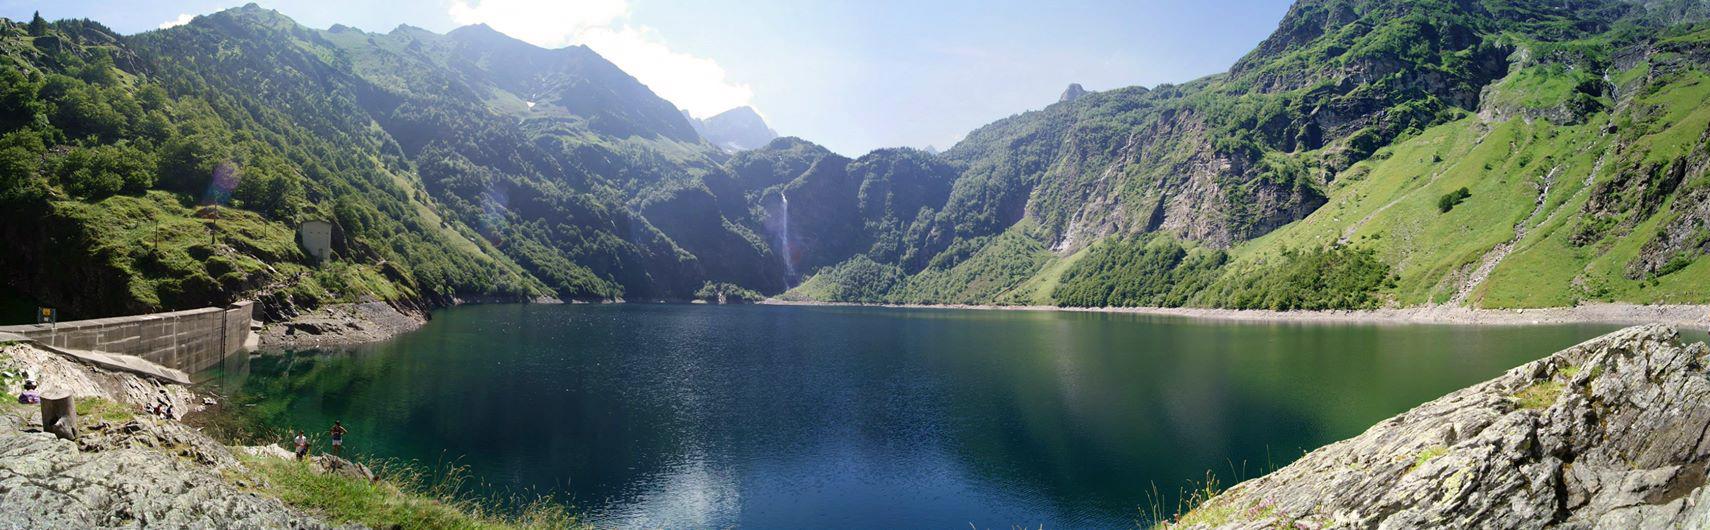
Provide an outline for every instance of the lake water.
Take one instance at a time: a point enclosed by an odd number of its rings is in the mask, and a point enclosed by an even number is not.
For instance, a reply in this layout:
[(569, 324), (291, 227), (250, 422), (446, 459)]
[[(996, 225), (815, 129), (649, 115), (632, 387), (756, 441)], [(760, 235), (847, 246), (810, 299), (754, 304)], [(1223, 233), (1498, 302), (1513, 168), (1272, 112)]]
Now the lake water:
[(475, 479), (500, 490), (561, 494), (598, 523), (621, 527), (831, 528), (836, 527), (1029, 528), (1132, 527), (1156, 490), (1173, 503), (1174, 493), (1213, 472), (1226, 483), (1284, 464), (1312, 448), (1357, 434), (1378, 420), (1615, 328), (1611, 326), (1492, 327), (1219, 322), (1122, 314), (833, 307), (641, 305), (492, 305), (441, 310), (425, 328), (392, 341), (345, 351), (260, 356), (208, 375), (272, 426), (322, 432), (338, 418), (351, 429), (347, 450), (364, 456), (464, 463)]

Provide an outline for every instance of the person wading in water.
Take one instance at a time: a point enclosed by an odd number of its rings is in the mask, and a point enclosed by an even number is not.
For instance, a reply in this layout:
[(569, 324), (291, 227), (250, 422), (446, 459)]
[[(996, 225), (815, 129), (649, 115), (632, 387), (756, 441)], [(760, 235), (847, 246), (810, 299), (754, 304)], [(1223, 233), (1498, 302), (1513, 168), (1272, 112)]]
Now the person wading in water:
[(336, 420), (330, 431), (333, 456), (339, 456), (342, 448), (344, 435), (348, 432), (342, 425), (341, 421)]

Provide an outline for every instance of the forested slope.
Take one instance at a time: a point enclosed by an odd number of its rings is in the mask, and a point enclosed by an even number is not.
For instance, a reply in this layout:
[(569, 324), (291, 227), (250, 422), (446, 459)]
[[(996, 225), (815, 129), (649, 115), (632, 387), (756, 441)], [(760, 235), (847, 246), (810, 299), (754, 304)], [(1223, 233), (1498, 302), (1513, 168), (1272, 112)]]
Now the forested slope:
[[(777, 292), (785, 283), (782, 267), (760, 235), (741, 190), (728, 186), (722, 201), (708, 187), (730, 183), (720, 150), (703, 142), (673, 106), (585, 47), (542, 50), (476, 25), (443, 35), (406, 27), (381, 35), (338, 26), (325, 31), (305, 28), (280, 14), (251, 5), (201, 17), (184, 26), (122, 37), (93, 21), (7, 23), (0, 31), (7, 60), (0, 79), (5, 95), (4, 252), (0, 254), (7, 308), (50, 304), (77, 318), (197, 306), (258, 297), (276, 318), (328, 302), (374, 298), (430, 307), (463, 299), (687, 299), (709, 281), (729, 281)], [(294, 226), (311, 218), (335, 223), (335, 259), (316, 265), (294, 244)]]
[[(1556, 306), (1591, 301), (1710, 303), (1710, 71), (1710, 6), (1700, 0), (1301, 0), (1258, 47), (1224, 73), (1178, 84), (1086, 93), (984, 126), (941, 155), (901, 147), (847, 157), (794, 137), (733, 153), (707, 142), (676, 107), (585, 46), (546, 50), (476, 25), (441, 34), (406, 26), (380, 34), (339, 26), (317, 31), (254, 4), (204, 16), (174, 28), (121, 37), (92, 20), (8, 22), (0, 28), (0, 273), (0, 311), (51, 304), (73, 318), (190, 307), (257, 297), (272, 319), (331, 302), (375, 299), (428, 308), (470, 299), (684, 300), (711, 292), (856, 302), (1202, 306), (1305, 309), (1441, 304), (1493, 307)], [(335, 224), (335, 258), (316, 264), (296, 248), (293, 228), (309, 219)]]

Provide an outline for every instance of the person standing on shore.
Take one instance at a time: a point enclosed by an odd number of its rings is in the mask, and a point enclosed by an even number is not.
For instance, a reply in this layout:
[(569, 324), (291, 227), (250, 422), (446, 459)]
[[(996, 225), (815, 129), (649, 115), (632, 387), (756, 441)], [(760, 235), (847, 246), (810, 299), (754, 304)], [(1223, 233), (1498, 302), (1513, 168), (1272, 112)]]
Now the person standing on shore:
[(303, 430), (299, 430), (294, 440), (296, 458), (300, 461), (307, 457), (308, 451), (308, 441)]
[(334, 424), (330, 430), (332, 450), (333, 456), (339, 456), (342, 448), (344, 435), (348, 432), (342, 425), (342, 421), (335, 420)]

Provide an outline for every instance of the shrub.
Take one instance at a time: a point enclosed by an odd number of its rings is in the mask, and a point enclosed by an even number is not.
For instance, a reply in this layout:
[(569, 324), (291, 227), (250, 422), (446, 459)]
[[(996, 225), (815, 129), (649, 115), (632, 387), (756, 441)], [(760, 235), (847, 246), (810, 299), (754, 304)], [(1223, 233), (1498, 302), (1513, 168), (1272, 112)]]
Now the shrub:
[(1155, 241), (1151, 238), (1135, 238), (1112, 241), (1089, 250), (1087, 255), (1065, 271), (1052, 296), (1059, 306), (1104, 307), (1127, 306), (1155, 306), (1174, 307), (1186, 304), (1191, 297), (1213, 281), (1227, 260), (1227, 255), (1222, 251), (1191, 251), (1174, 241)]
[(167, 142), (163, 147), (157, 170), (160, 184), (165, 188), (174, 191), (198, 195), (205, 191), (213, 175), (215, 166), (226, 158), (226, 149), (223, 144), (202, 134), (175, 138)]
[(1445, 194), (1439, 198), (1438, 204), (1438, 208), (1442, 213), (1446, 213), (1450, 211), (1456, 206), (1471, 196), (1469, 189), (1465, 187), (1461, 187), (1455, 191)]
[(716, 303), (744, 303), (762, 300), (764, 296), (757, 292), (734, 284), (708, 281), (695, 293), (695, 299)]
[(828, 301), (860, 303), (882, 303), (889, 302), (897, 289), (902, 286), (905, 278), (901, 269), (893, 265), (877, 263), (864, 255), (858, 255), (850, 260), (820, 272), (829, 289), (825, 294)]
[(1376, 307), (1379, 302), (1376, 291), (1395, 285), (1388, 265), (1378, 259), (1374, 251), (1340, 246), (1331, 246), (1305, 251), (1286, 249), (1276, 259), (1224, 274), (1198, 301), (1206, 305), (1244, 309), (1295, 310), (1360, 309)]
[(147, 190), (154, 182), (153, 158), (147, 153), (125, 144), (96, 146), (88, 148), (77, 148), (52, 161), (53, 172), (66, 192), (75, 197), (90, 200), (98, 200), (121, 192), (140, 193)]

